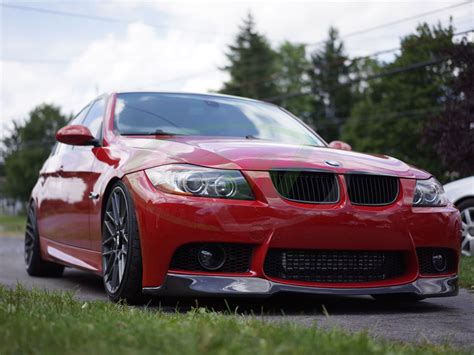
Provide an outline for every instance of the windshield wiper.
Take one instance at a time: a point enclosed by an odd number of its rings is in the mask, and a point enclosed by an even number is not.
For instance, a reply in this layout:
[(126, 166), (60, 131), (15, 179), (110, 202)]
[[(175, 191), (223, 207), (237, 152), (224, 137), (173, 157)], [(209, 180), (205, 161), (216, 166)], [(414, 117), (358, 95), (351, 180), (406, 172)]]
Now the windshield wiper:
[(181, 133), (168, 132), (160, 129), (157, 129), (151, 134), (159, 136), (166, 135), (174, 136), (179, 135), (185, 135)]
[(165, 136), (171, 136), (186, 135), (181, 133), (170, 132), (159, 129), (158, 129), (152, 132), (122, 132), (121, 135), (128, 135), (135, 136), (146, 135)]

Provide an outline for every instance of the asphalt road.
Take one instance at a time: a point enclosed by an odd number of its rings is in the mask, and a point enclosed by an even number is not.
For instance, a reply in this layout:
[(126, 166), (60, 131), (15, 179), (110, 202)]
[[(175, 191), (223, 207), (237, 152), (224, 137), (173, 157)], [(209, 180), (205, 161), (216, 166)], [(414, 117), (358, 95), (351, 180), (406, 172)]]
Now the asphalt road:
[[(307, 326), (317, 325), (323, 327), (339, 326), (349, 331), (366, 330), (373, 335), (393, 340), (416, 342), (427, 341), (435, 343), (448, 343), (470, 349), (474, 347), (474, 295), (462, 289), (458, 297), (430, 299), (416, 304), (388, 304), (377, 302), (368, 297), (321, 297), (307, 296), (301, 297), (280, 295), (268, 300), (236, 299), (230, 301), (230, 307), (238, 307), (238, 311), (244, 313), (252, 313), (265, 320), (272, 322), (290, 321)], [(22, 239), (13, 237), (0, 237), (0, 283), (13, 288), (18, 282), (29, 288), (36, 287), (51, 290), (67, 290), (75, 292), (76, 297), (81, 300), (106, 300), (101, 279), (91, 274), (67, 268), (62, 279), (28, 277), (24, 267), (22, 245)], [(172, 300), (159, 300), (160, 306), (166, 311), (175, 312), (177, 307), (183, 311), (195, 305), (197, 301), (188, 299)], [(229, 309), (221, 299), (198, 299), (198, 304), (219, 311)]]

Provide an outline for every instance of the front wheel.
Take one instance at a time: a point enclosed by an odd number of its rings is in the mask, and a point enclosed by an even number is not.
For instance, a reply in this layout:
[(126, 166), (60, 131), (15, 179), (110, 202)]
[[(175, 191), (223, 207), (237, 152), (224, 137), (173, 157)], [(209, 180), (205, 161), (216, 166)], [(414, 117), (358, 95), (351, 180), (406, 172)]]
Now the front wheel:
[(107, 200), (103, 218), (102, 234), (103, 238), (102, 243), (103, 282), (109, 299), (115, 302), (122, 300), (132, 304), (137, 303), (142, 303), (144, 300), (141, 290), (142, 282), (142, 267), (140, 243), (138, 228), (133, 202), (126, 186), (121, 182), (117, 182), (113, 187), (109, 195)]

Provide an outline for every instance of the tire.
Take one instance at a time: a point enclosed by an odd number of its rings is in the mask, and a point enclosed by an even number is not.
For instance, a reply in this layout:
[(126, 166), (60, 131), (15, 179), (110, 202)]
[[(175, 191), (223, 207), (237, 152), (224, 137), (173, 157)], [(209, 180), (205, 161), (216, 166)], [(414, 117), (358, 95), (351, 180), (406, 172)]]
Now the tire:
[(25, 230), (24, 255), (27, 273), (31, 276), (42, 277), (61, 277), (64, 270), (64, 266), (56, 263), (44, 261), (41, 259), (39, 231), (38, 230), (35, 205), (32, 201), (28, 208), (27, 222)]
[(112, 188), (106, 202), (103, 218), (102, 227), (102, 251), (103, 281), (106, 292), (110, 300), (114, 302), (124, 301), (130, 304), (139, 304), (145, 302), (146, 300), (142, 293), (142, 265), (140, 241), (138, 228), (133, 201), (127, 188), (120, 180)]
[(457, 206), (461, 214), (462, 222), (461, 251), (464, 256), (474, 256), (474, 198), (468, 198), (459, 203)]
[(419, 296), (415, 294), (378, 294), (374, 295), (370, 295), (377, 301), (391, 303), (403, 302), (408, 303), (415, 303), (424, 300), (425, 298), (421, 296)]

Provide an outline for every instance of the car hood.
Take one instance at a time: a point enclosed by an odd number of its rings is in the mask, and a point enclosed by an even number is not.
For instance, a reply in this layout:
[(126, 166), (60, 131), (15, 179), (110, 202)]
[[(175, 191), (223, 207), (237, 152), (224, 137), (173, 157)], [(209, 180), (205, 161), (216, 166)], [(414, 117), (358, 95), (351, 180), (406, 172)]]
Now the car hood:
[(200, 138), (192, 137), (153, 138), (145, 137), (122, 137), (121, 141), (129, 149), (135, 150), (135, 163), (141, 166), (136, 166), (134, 170), (146, 168), (158, 165), (157, 161), (164, 161), (168, 163), (185, 163), (224, 169), (257, 170), (288, 169), (307, 169), (330, 170), (340, 173), (358, 172), (391, 175), (407, 178), (414, 178), (425, 179), (431, 177), (428, 173), (410, 166), (397, 159), (383, 155), (365, 154), (315, 146), (287, 144), (262, 140)]

